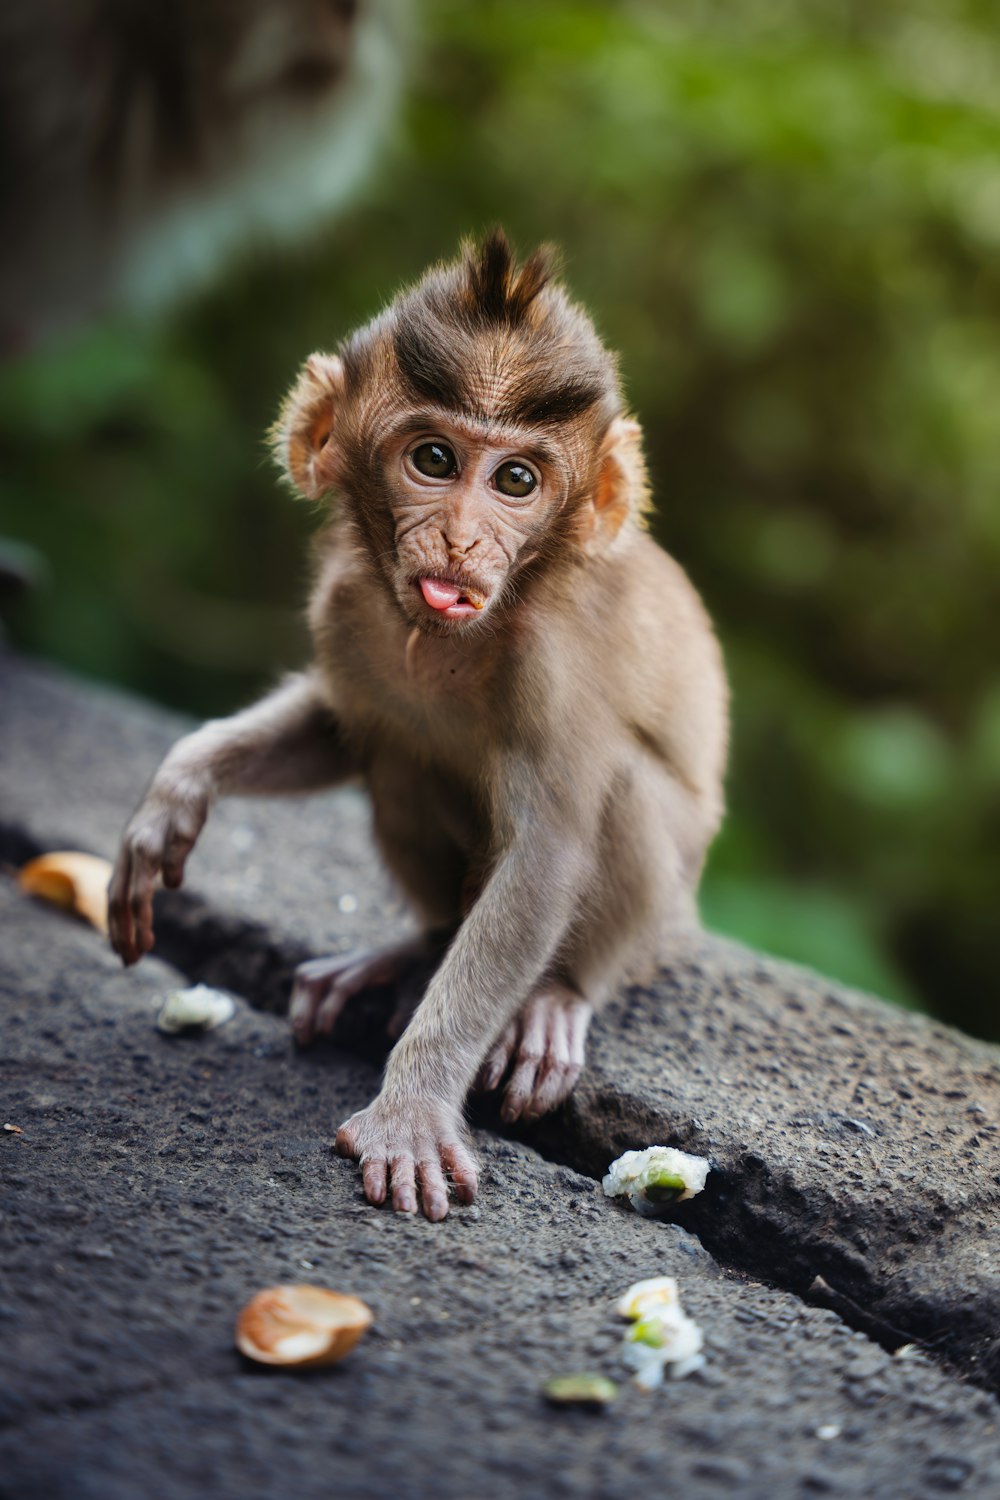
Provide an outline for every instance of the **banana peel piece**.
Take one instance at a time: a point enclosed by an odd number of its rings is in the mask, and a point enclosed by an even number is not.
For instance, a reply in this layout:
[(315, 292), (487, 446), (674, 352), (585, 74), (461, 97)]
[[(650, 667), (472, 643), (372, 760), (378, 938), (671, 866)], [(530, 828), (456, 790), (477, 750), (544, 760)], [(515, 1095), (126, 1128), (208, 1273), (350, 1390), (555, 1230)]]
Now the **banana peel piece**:
[(108, 908), (107, 889), (112, 873), (112, 865), (106, 859), (76, 851), (54, 851), (32, 860), (19, 871), (18, 880), (19, 887), (28, 894), (82, 917), (104, 935), (108, 935)]

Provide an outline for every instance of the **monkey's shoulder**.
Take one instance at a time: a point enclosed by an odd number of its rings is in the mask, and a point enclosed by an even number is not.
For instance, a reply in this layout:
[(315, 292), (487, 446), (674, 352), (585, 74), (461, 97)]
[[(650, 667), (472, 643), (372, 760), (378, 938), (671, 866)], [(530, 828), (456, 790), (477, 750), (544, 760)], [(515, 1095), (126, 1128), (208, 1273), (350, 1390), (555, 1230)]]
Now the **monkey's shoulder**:
[(691, 670), (718, 670), (718, 651), (709, 616), (699, 596), (680, 564), (644, 532), (635, 531), (609, 552), (574, 560), (567, 568), (544, 579), (533, 615), (534, 633), (539, 643), (548, 642), (546, 655), (557, 659), (560, 669), (574, 671), (594, 684), (595, 690), (657, 698), (671, 691)]
[[(705, 607), (680, 564), (644, 533), (635, 532), (619, 547), (576, 564), (561, 577), (545, 580), (548, 593), (537, 601), (532, 624), (538, 647), (531, 671), (536, 683), (532, 699), (546, 702), (550, 719), (580, 723), (582, 706), (594, 737), (612, 761), (636, 753), (653, 758), (689, 785), (721, 775), (727, 735), (727, 691), (721, 653)], [(525, 665), (532, 663), (532, 652), (524, 652)]]

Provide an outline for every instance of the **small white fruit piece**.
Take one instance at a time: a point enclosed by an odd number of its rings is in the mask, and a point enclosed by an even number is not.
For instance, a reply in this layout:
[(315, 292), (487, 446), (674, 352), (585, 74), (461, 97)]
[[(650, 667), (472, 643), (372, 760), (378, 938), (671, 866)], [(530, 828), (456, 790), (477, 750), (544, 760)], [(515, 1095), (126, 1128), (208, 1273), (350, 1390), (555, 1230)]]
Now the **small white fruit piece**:
[(648, 1313), (661, 1309), (679, 1307), (678, 1283), (674, 1277), (662, 1276), (639, 1281), (631, 1286), (615, 1304), (615, 1311), (621, 1316), (629, 1320), (640, 1319)]
[(676, 1280), (671, 1277), (648, 1278), (631, 1286), (616, 1303), (616, 1312), (632, 1322), (624, 1336), (622, 1355), (624, 1362), (634, 1373), (634, 1384), (648, 1392), (660, 1385), (667, 1366), (673, 1378), (680, 1378), (702, 1367), (705, 1361), (702, 1351), (703, 1337), (700, 1326), (681, 1309)]
[(359, 1298), (311, 1285), (283, 1285), (262, 1290), (241, 1310), (236, 1323), (235, 1346), (246, 1357), (259, 1363), (292, 1368), (306, 1368), (334, 1363), (350, 1352), (374, 1320), (371, 1309)]
[(108, 909), (107, 890), (113, 868), (107, 860), (88, 854), (75, 851), (55, 851), (32, 860), (19, 871), (18, 884), (25, 892), (71, 912), (83, 918), (104, 935), (108, 934)]
[(173, 992), (166, 999), (157, 1017), (156, 1026), (163, 1034), (172, 1035), (191, 1029), (211, 1030), (229, 1020), (235, 1012), (235, 1002), (231, 996), (205, 985), (197, 985), (190, 988)]
[(602, 1185), (607, 1197), (626, 1196), (636, 1211), (645, 1216), (656, 1216), (670, 1203), (686, 1201), (703, 1190), (710, 1167), (708, 1159), (663, 1146), (651, 1146), (641, 1151), (627, 1151), (612, 1163)]

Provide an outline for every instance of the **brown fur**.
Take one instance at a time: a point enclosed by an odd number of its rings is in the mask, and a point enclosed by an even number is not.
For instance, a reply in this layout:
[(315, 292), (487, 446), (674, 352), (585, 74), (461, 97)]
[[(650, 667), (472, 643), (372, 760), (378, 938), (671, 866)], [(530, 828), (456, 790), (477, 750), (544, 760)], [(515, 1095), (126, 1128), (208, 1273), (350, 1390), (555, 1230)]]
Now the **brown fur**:
[[(559, 1103), (580, 1073), (588, 1017), (624, 979), (641, 975), (668, 950), (672, 932), (696, 921), (695, 892), (707, 845), (721, 818), (727, 697), (718, 649), (702, 606), (682, 571), (641, 529), (648, 493), (637, 424), (623, 416), (615, 369), (587, 318), (549, 278), (549, 258), (537, 252), (520, 270), (499, 234), (424, 279), (334, 355), (312, 356), (284, 407), (271, 439), (287, 475), (307, 495), (336, 495), (310, 611), (316, 658), (310, 673), (235, 719), (206, 727), (172, 751), (127, 833), (112, 892), (112, 940), (128, 962), (151, 944), (151, 881), (162, 867), (174, 884), (214, 795), (304, 785), (358, 773), (370, 788), (380, 849), (423, 924), (427, 938), (362, 963), (316, 960), (299, 975), (291, 1007), (300, 1041), (331, 1028), (341, 1007), (364, 984), (438, 967), (390, 1059), (380, 1098), (341, 1128), (338, 1149), (361, 1160), (368, 1197), (411, 1211), (419, 1198), (432, 1219), (447, 1212), (446, 1172), (460, 1197), (475, 1193), (475, 1169), (462, 1133), (461, 1108), (469, 1087), (505, 1085), (504, 1116), (530, 1118)], [(453, 453), (454, 470), (440, 476), (414, 466), (428, 440)], [(497, 488), (505, 463), (534, 475), (535, 487), (513, 498)]]

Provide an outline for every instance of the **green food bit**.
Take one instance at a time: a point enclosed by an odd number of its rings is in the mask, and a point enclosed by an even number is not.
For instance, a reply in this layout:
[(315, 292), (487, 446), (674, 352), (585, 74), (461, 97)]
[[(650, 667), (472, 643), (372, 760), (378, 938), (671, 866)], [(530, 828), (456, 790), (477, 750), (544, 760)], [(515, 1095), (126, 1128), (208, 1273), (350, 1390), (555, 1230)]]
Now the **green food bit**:
[(683, 1178), (674, 1173), (664, 1171), (650, 1177), (643, 1190), (645, 1198), (652, 1203), (668, 1203), (676, 1200), (685, 1190), (687, 1186)]
[(660, 1319), (653, 1315), (641, 1319), (626, 1331), (626, 1341), (641, 1343), (654, 1348), (662, 1348), (666, 1342), (666, 1336)]
[(551, 1378), (543, 1387), (543, 1393), (549, 1401), (558, 1404), (580, 1404), (603, 1408), (615, 1400), (619, 1392), (618, 1384), (604, 1376), (589, 1371)]

